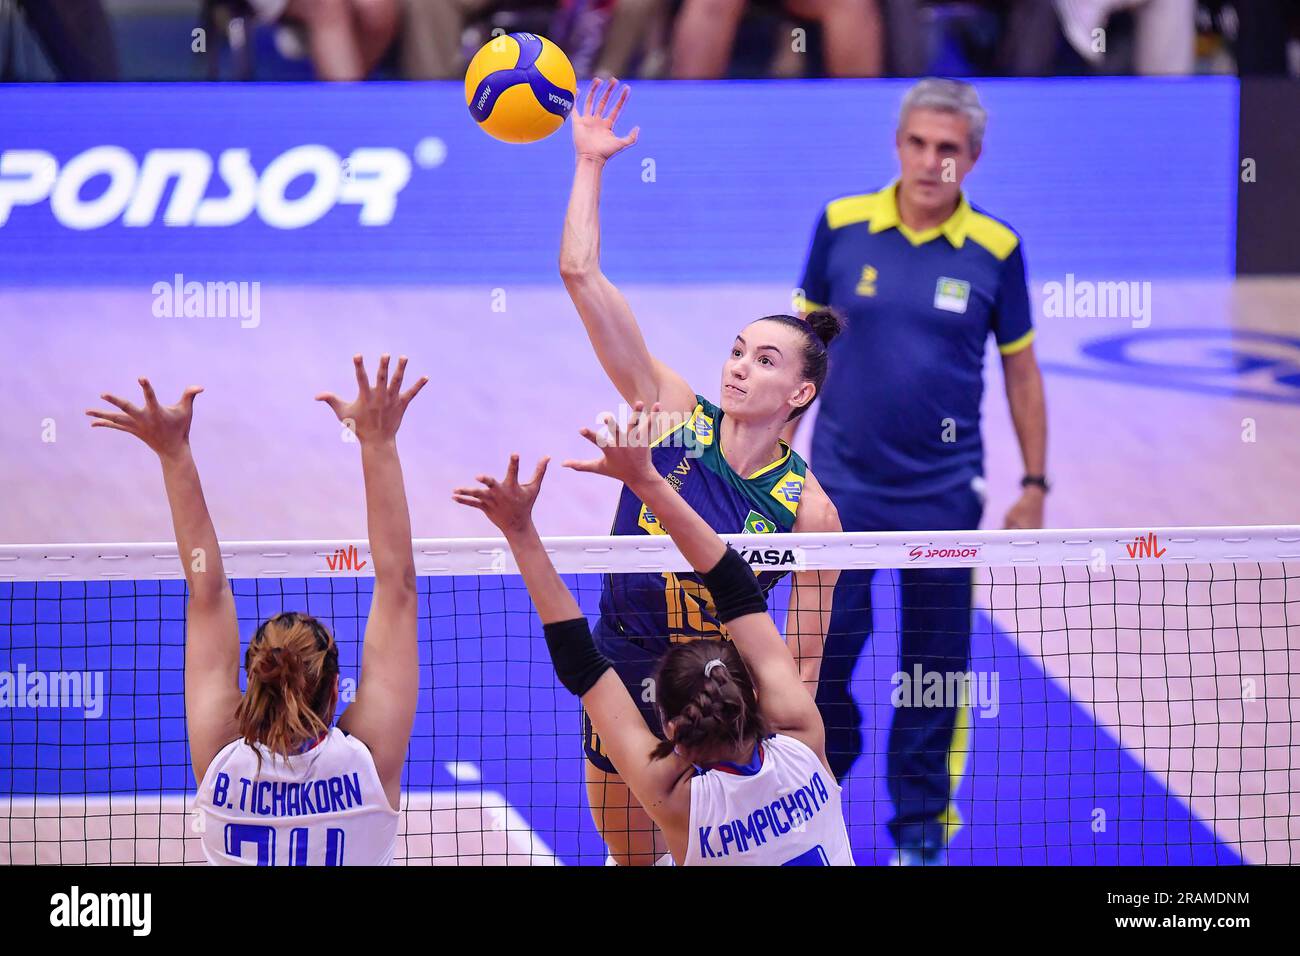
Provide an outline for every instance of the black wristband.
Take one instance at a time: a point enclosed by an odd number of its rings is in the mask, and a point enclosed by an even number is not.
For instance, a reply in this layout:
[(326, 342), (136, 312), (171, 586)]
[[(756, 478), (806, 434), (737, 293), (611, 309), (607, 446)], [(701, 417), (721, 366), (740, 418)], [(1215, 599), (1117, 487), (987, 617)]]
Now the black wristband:
[(573, 694), (581, 698), (613, 664), (595, 646), (587, 620), (583, 617), (544, 625), (544, 633), (555, 671), (562, 685)]
[(738, 552), (728, 547), (725, 554), (713, 569), (700, 575), (715, 604), (719, 621), (724, 624), (738, 617), (753, 613), (764, 613), (767, 609), (766, 600), (751, 568)]
[(1021, 480), (1021, 488), (1032, 486), (1038, 487), (1045, 493), (1050, 492), (1050, 487), (1044, 475), (1032, 475), (1026, 474)]

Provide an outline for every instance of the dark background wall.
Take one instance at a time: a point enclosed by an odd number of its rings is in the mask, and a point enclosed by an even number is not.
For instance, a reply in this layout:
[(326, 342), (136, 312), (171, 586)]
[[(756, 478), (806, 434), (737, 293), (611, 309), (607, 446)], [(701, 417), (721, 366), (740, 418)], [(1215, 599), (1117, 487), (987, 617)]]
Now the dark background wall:
[[(1300, 81), (1279, 77), (1242, 78), (1240, 90), (1240, 154), (1238, 160), (1238, 217), (1237, 268), (1238, 274), (1300, 274)], [(1254, 182), (1242, 182), (1241, 161), (1254, 159)]]

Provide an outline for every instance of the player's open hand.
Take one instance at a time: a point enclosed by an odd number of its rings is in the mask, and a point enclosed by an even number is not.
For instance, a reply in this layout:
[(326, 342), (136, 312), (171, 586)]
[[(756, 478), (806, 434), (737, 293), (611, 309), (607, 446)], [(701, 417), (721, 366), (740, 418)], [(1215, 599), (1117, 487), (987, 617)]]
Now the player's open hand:
[(589, 428), (580, 429), (582, 436), (602, 450), (602, 457), (590, 460), (565, 460), (564, 466), (578, 471), (604, 475), (622, 481), (634, 490), (641, 484), (659, 479), (651, 459), (650, 445), (653, 440), (652, 425), (659, 419), (660, 404), (656, 402), (647, 413), (643, 402), (637, 401), (626, 427), (621, 428), (612, 414), (606, 412), (601, 418), (606, 432), (598, 433)]
[(186, 448), (192, 419), (194, 397), (204, 390), (198, 386), (187, 387), (177, 404), (166, 406), (160, 404), (148, 379), (143, 377), (137, 379), (144, 396), (144, 406), (140, 407), (109, 393), (102, 394), (101, 398), (117, 407), (121, 411), (87, 410), (86, 414), (92, 418), (91, 427), (105, 427), (123, 431), (136, 436), (161, 457), (168, 457)]
[(487, 475), (478, 475), (476, 479), (482, 487), (454, 489), (452, 497), (458, 503), (483, 511), (496, 527), (507, 535), (527, 529), (531, 522), (531, 513), (549, 462), (549, 456), (540, 460), (531, 479), (522, 485), (519, 481), (519, 454), (512, 454), (504, 479), (499, 481)]
[[(611, 76), (607, 86), (600, 78), (593, 79), (589, 87), (584, 107), (576, 102), (571, 118), (575, 148), (579, 157), (589, 157), (604, 161), (637, 142), (640, 127), (635, 127), (626, 136), (620, 137), (615, 134), (613, 128), (630, 93), (630, 87), (624, 84), (612, 109), (608, 109), (609, 100), (619, 81)], [(593, 107), (596, 95), (604, 87), (598, 103)]]
[(354, 433), (360, 443), (386, 441), (395, 438), (406, 408), (428, 381), (428, 376), (422, 377), (406, 392), (401, 392), (407, 360), (406, 356), (400, 356), (394, 376), (389, 380), (389, 354), (381, 356), (374, 386), (369, 383), (361, 354), (356, 354), (353, 359), (358, 387), (358, 397), (350, 403), (346, 403), (332, 393), (320, 393), (315, 400), (327, 403), (342, 423)]

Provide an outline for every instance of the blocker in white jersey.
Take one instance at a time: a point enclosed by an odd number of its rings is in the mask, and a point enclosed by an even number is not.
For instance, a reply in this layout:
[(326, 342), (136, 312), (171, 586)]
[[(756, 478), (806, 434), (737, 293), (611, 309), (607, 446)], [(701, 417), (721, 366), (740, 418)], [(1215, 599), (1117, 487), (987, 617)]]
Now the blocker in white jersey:
[(750, 765), (719, 764), (703, 769), (690, 781), (690, 823), (685, 865), (854, 866), (841, 803), (841, 789), (820, 758), (806, 744), (791, 736), (774, 734), (757, 745)]
[[(567, 466), (620, 480), (655, 514), (712, 599), (729, 640), (701, 638), (670, 645), (651, 679), (663, 740), (648, 728), (630, 691), (596, 643), (578, 602), (560, 577), (532, 521), (532, 507), (548, 462), (542, 460), (528, 484), (518, 482), (518, 455), (513, 456), (503, 481), (480, 475), (480, 487), (456, 488), (454, 500), (483, 511), (505, 535), (543, 626), (547, 647), (560, 683), (578, 698), (634, 800), (654, 824), (625, 845), (606, 840), (618, 865), (654, 862), (666, 850), (677, 864), (853, 865), (838, 788), (824, 754), (825, 724), (794, 659), (768, 611), (766, 599), (749, 563), (723, 540), (657, 470), (650, 454), (652, 423), (663, 407), (636, 402), (626, 430), (608, 413), (601, 417), (609, 436), (583, 428), (582, 435), (602, 450), (601, 459), (565, 462)], [(588, 793), (608, 784), (588, 773)], [(592, 800), (593, 814), (603, 813), (603, 800)]]
[(209, 863), (259, 865), (383, 865), (394, 857), (401, 779), (419, 694), (417, 595), (410, 522), (395, 436), (405, 411), (428, 377), (402, 392), (407, 358), (401, 356), (390, 381), (388, 355), (382, 355), (373, 387), (359, 353), (353, 357), (358, 398), (348, 403), (329, 391), (318, 394), (362, 448), (373, 587), (364, 638), (362, 675), (353, 699), (334, 727), (340, 687), (338, 646), (325, 623), (306, 613), (284, 609), (261, 622), (242, 656), (248, 689), (238, 680), (241, 640), (237, 607), (189, 443), (194, 400), (204, 389), (190, 385), (175, 405), (162, 406), (147, 378), (141, 378), (143, 408), (105, 392), (102, 397), (119, 411), (89, 410), (95, 426), (135, 435), (160, 457), (179, 556), (207, 556), (201, 561), (180, 560), (187, 588), (184, 675), (187, 734), (203, 827), (202, 846)]
[(220, 865), (303, 866), (390, 865), (394, 855), (399, 813), (389, 803), (368, 747), (335, 726), (310, 749), (292, 756), (273, 755), (259, 744), (256, 750), (240, 739), (225, 746), (210, 764), (198, 792), (196, 807), (203, 812), (202, 846), (209, 863)]

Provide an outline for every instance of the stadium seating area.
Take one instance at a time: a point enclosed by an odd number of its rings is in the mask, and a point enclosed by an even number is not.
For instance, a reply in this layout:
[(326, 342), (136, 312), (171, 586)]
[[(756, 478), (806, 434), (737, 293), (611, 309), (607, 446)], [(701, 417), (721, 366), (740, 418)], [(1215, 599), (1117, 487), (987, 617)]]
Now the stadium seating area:
[(1300, 74), (1296, 0), (1087, 0), (678, 0), (0, 0), (0, 79), (10, 81), (75, 80), (179, 81), (204, 79), (290, 81), (313, 79), (451, 79), (462, 74), (468, 54), (495, 32), (525, 30), (545, 34), (567, 50), (580, 76), (613, 74), (629, 78), (809, 77), (828, 76), (1183, 74), (1193, 73)]

